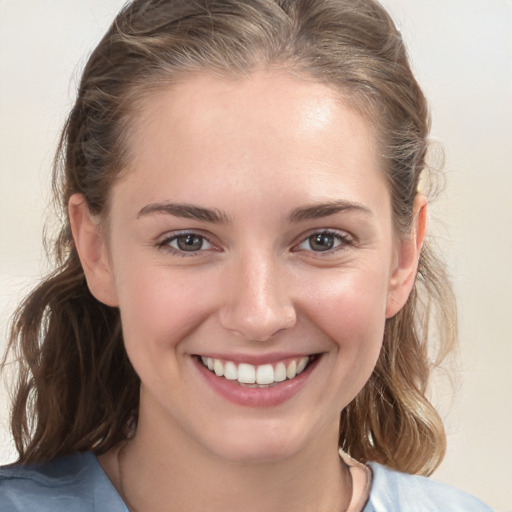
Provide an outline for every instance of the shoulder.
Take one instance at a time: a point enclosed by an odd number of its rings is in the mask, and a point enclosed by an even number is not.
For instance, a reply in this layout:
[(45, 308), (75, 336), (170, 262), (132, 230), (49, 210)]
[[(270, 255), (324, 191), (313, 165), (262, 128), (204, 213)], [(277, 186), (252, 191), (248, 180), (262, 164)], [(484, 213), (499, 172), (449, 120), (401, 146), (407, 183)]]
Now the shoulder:
[(492, 512), (492, 509), (471, 495), (447, 485), (424, 477), (411, 475), (395, 471), (379, 464), (370, 462), (368, 466), (372, 468), (373, 478), (370, 498), (363, 512), (390, 512), (406, 510), (411, 510), (411, 505), (414, 504), (414, 510), (418, 512), (468, 512)]
[(92, 453), (81, 453), (58, 458), (47, 463), (28, 465), (13, 465), (0, 467), (0, 501), (2, 505), (2, 512), (36, 511), (69, 512), (102, 511), (123, 512), (127, 510), (119, 496), (103, 471), (96, 458)]

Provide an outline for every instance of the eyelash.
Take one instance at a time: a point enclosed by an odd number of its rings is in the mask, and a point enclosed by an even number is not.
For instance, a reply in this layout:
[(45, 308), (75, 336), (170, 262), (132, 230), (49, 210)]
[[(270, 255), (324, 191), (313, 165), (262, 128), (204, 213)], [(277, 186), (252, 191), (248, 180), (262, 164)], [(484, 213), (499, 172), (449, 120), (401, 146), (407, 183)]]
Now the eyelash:
[[(306, 251), (321, 257), (331, 255), (346, 247), (354, 244), (353, 238), (346, 233), (327, 229), (315, 231), (304, 238), (292, 248), (292, 252)], [(215, 250), (215, 245), (204, 235), (195, 231), (183, 231), (171, 235), (158, 242), (157, 247), (177, 256), (184, 257), (195, 257), (200, 256), (206, 251)], [(183, 237), (193, 237), (201, 240), (201, 245), (198, 250), (193, 250), (189, 251), (170, 245), (174, 242), (178, 243), (179, 239)], [(318, 238), (324, 236), (331, 237), (334, 239), (333, 246), (326, 249), (315, 251), (310, 247), (314, 237)], [(301, 248), (302, 245), (309, 243), (309, 248)], [(205, 243), (210, 247), (204, 248)]]
[[(206, 236), (194, 231), (185, 231), (181, 232), (175, 233), (157, 243), (157, 247), (177, 256), (184, 257), (192, 257), (201, 255), (205, 250), (209, 250), (214, 247), (214, 246)], [(171, 245), (174, 242), (182, 238), (191, 237), (199, 238), (202, 244), (199, 250), (187, 251)], [(211, 245), (206, 249), (202, 249), (205, 243)]]
[[(327, 256), (337, 252), (342, 249), (354, 244), (354, 241), (352, 237), (346, 233), (328, 229), (318, 231), (314, 231), (304, 238), (303, 238), (301, 242), (294, 247), (294, 251), (298, 251), (305, 250), (321, 257), (323, 255)], [(331, 237), (336, 240), (332, 243), (337, 244), (325, 250), (314, 251), (312, 248), (308, 249), (302, 249), (300, 246), (307, 243), (311, 246), (312, 239), (320, 237), (325, 236)]]

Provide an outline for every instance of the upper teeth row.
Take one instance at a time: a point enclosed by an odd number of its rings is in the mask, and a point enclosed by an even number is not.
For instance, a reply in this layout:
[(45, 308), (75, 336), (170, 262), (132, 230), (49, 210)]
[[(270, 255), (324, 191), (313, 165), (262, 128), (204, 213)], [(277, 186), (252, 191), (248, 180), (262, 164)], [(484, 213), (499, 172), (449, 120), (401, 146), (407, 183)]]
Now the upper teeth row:
[(246, 363), (235, 364), (234, 362), (221, 360), (208, 357), (201, 357), (202, 362), (209, 370), (214, 372), (217, 376), (225, 378), (229, 380), (237, 380), (242, 384), (253, 384), (268, 385), (277, 382), (281, 382), (287, 379), (292, 379), (302, 372), (303, 372), (310, 359), (307, 355), (299, 359), (290, 361), (288, 364), (281, 362), (277, 363), (275, 367), (271, 364), (267, 364), (256, 366)]

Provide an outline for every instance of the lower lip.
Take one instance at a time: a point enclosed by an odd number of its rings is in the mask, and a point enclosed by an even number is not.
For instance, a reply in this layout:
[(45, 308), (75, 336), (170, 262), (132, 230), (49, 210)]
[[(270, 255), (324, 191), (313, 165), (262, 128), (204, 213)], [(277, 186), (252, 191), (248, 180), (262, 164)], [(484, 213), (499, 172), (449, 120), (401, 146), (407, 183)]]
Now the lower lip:
[(320, 357), (315, 358), (302, 373), (290, 380), (286, 380), (271, 386), (262, 388), (256, 387), (247, 387), (243, 386), (236, 380), (228, 380), (223, 377), (219, 377), (202, 365), (196, 357), (193, 358), (196, 366), (207, 383), (216, 393), (231, 402), (239, 405), (256, 408), (271, 407), (279, 405), (289, 400), (299, 392), (304, 386), (318, 362)]

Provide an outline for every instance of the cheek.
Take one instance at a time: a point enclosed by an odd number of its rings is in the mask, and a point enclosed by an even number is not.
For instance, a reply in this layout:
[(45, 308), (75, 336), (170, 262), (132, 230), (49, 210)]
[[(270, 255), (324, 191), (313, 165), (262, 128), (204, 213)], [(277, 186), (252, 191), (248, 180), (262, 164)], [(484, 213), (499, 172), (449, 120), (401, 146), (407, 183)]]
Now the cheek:
[(210, 314), (212, 299), (206, 292), (213, 287), (208, 285), (208, 276), (191, 276), (186, 273), (173, 273), (162, 266), (149, 266), (146, 261), (145, 265), (138, 266), (140, 270), (126, 269), (117, 276), (117, 286), (125, 343), (129, 353), (142, 352), (142, 347), (147, 353), (146, 357), (161, 357), (163, 351), (176, 346)]
[(320, 280), (316, 279), (314, 285), (307, 287), (309, 291), (314, 290), (309, 296), (308, 302), (310, 311), (314, 312), (315, 317), (322, 319), (318, 322), (334, 339), (339, 332), (354, 333), (353, 343), (357, 344), (357, 333), (371, 332), (374, 328), (380, 332), (384, 324), (388, 290), (387, 285), (386, 272), (375, 270), (365, 269), (358, 271), (343, 273), (333, 276), (327, 276)]
[(361, 272), (317, 283), (314, 296), (309, 299), (308, 315), (311, 322), (325, 334), (336, 345), (337, 365), (343, 368), (340, 374), (352, 376), (355, 394), (359, 391), (371, 374), (378, 358), (382, 344), (386, 317), (387, 284), (381, 272)]

